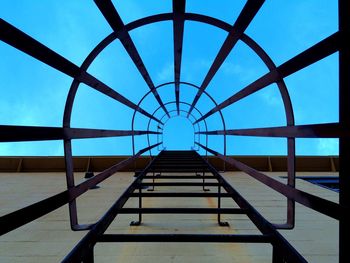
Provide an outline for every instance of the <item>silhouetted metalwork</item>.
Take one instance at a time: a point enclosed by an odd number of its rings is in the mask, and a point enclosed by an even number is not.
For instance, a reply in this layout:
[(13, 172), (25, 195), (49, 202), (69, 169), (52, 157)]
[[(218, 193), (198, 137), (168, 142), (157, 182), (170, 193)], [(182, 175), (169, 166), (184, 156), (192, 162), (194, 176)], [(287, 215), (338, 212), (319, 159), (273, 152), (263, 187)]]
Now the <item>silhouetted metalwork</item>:
[[(276, 229), (293, 229), (295, 222), (295, 202), (333, 218), (339, 220), (339, 263), (350, 263), (350, 257), (345, 248), (350, 242), (349, 232), (350, 170), (350, 11), (349, 1), (339, 0), (339, 31), (324, 39), (277, 67), (272, 60), (258, 44), (244, 32), (264, 4), (263, 0), (248, 0), (233, 25), (202, 14), (186, 13), (186, 0), (173, 0), (172, 13), (159, 14), (139, 19), (128, 24), (124, 24), (111, 0), (94, 0), (97, 6), (113, 31), (95, 47), (79, 67), (2, 19), (0, 19), (0, 39), (17, 49), (73, 78), (66, 102), (62, 127), (41, 127), (0, 125), (0, 142), (51, 140), (63, 140), (66, 166), (67, 190), (1, 217), (0, 222), (1, 227), (0, 234), (4, 234), (36, 219), (64, 205), (69, 204), (71, 229), (76, 230), (90, 230), (86, 235), (62, 262), (93, 262), (93, 248), (97, 242), (216, 242), (271, 243), (273, 247), (272, 262), (307, 262), (303, 258)], [(138, 157), (154, 148), (162, 145), (162, 140), (151, 146), (150, 135), (156, 135), (159, 141), (163, 132), (163, 127), (167, 120), (162, 121), (166, 116), (170, 119), (174, 111), (178, 115), (182, 112), (193, 119), (192, 124), (198, 126), (195, 133), (199, 136), (194, 144), (240, 170), (287, 197), (287, 218), (284, 224), (271, 224), (257, 211), (202, 157), (194, 151), (161, 151), (148, 165), (143, 171), (137, 172), (137, 177), (107, 212), (94, 224), (79, 224), (76, 203), (78, 197), (124, 167), (136, 161)], [(284, 79), (288, 76), (336, 52), (339, 52), (339, 123), (295, 125), (292, 103)], [(103, 234), (118, 214), (138, 214), (138, 221), (133, 222), (134, 226), (142, 223), (142, 214), (159, 214), (170, 213), (216, 214), (219, 225), (224, 226), (228, 224), (221, 221), (221, 214), (246, 214), (260, 231), (261, 235), (201, 235), (187, 234), (137, 235)], [(339, 204), (315, 196), (295, 188), (295, 138), (340, 138)], [(288, 170), (287, 185), (277, 181), (241, 162), (226, 156), (226, 136), (287, 137), (288, 159)], [(81, 82), (134, 110), (130, 130), (111, 130), (71, 128), (72, 107)], [(181, 64), (185, 21), (194, 21), (214, 26), (229, 32), (201, 85), (181, 82)], [(145, 81), (150, 90), (136, 104), (87, 72), (90, 65), (101, 52), (116, 39), (119, 39)], [(133, 155), (128, 159), (115, 165), (75, 186), (71, 142), (76, 139), (85, 138), (114, 137), (131, 135)], [(133, 29), (163, 21), (172, 21), (174, 41), (174, 81), (155, 86), (129, 33)], [(227, 129), (222, 110), (240, 100), (266, 87), (273, 83), (277, 84), (283, 103), (287, 125), (279, 127), (271, 127), (248, 129)], [(219, 104), (213, 98), (206, 89), (239, 39), (255, 52), (268, 68), (268, 72)], [(149, 197), (200, 198), (207, 197), (218, 198), (218, 208), (142, 208), (142, 198)], [(142, 192), (143, 187), (154, 187), (171, 186), (201, 186), (204, 192)], [(208, 135), (224, 135), (224, 154), (209, 148)], [(180, 84), (188, 85), (198, 90), (192, 103), (180, 100)], [(175, 100), (163, 103), (157, 89), (168, 85), (175, 85)], [(203, 93), (216, 105), (204, 114), (195, 107)], [(222, 130), (208, 130), (206, 118), (219, 112), (222, 123)], [(152, 114), (141, 108), (141, 104), (151, 92), (159, 104)], [(137, 111), (150, 119), (146, 130), (133, 130)], [(134, 139), (136, 135), (147, 135), (148, 147), (140, 150), (136, 153)], [(221, 198), (232, 198), (240, 208), (221, 208)], [(122, 208), (129, 198), (139, 198), (139, 208)], [(157, 131), (150, 131), (150, 124), (152, 120), (157, 122)], [(201, 180), (198, 182), (175, 182), (179, 179)], [(217, 188), (217, 192), (206, 192), (208, 186)], [(157, 119), (156, 115), (160, 109), (164, 110), (164, 115)], [(203, 133), (206, 137), (205, 145), (201, 144), (200, 137)], [(176, 110), (172, 111), (166, 108), (171, 104), (176, 104)], [(200, 131), (200, 124), (203, 120), (205, 129)], [(183, 105), (189, 106), (188, 110), (181, 109)], [(215, 179), (215, 183), (204, 180)], [(194, 175), (180, 175), (186, 172)], [(176, 180), (167, 183), (162, 180)], [(193, 109), (199, 114), (198, 119)], [(142, 180), (153, 180), (146, 183)]]

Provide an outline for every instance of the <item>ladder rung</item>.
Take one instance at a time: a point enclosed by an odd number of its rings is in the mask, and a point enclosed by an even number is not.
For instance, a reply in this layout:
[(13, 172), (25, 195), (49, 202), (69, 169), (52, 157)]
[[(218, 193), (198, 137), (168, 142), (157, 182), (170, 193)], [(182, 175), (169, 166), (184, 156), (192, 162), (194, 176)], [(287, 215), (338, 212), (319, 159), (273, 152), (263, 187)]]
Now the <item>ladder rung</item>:
[(217, 213), (224, 214), (246, 214), (247, 211), (243, 209), (239, 208), (123, 208), (119, 210), (118, 211), (119, 214), (136, 214), (140, 213), (145, 214), (219, 214)]
[(252, 235), (230, 234), (105, 234), (98, 238), (98, 242), (201, 242), (224, 243), (270, 243), (272, 239), (270, 235)]
[(220, 186), (220, 184), (218, 183), (212, 183), (208, 182), (204, 183), (192, 182), (154, 182), (156, 183), (148, 182), (144, 183), (141, 183), (137, 185), (146, 186)]
[(153, 179), (153, 178), (157, 180), (162, 179), (204, 179), (217, 179), (216, 177), (212, 176), (205, 176), (203, 177), (202, 175), (196, 176), (176, 175), (174, 176), (166, 175), (163, 175), (159, 176), (145, 176), (144, 179)]
[[(187, 197), (219, 197), (219, 194), (217, 193), (197, 192), (199, 193), (189, 192), (143, 192), (141, 195), (143, 197), (180, 197), (178, 198)], [(221, 192), (220, 197), (232, 197), (233, 196), (227, 193), (222, 193)], [(141, 193), (133, 193), (129, 195), (131, 196), (129, 197), (139, 197)]]

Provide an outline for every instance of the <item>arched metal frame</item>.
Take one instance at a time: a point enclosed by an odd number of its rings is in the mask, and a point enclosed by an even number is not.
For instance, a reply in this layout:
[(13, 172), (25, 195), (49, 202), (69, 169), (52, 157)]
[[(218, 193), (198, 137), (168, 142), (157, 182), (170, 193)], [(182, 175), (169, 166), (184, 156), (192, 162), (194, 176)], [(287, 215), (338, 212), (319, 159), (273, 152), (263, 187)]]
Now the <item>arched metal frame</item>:
[[(151, 120), (151, 119), (148, 120), (147, 129), (148, 131), (150, 128)], [(206, 121), (204, 121), (204, 123), (206, 131), (208, 131), (208, 127)], [(201, 112), (202, 111), (199, 111), (195, 106), (194, 109), (202, 116), (203, 116)], [(190, 104), (186, 102), (181, 102), (181, 101), (178, 103), (188, 105)], [(208, 145), (208, 136), (206, 133), (206, 145)], [(150, 145), (150, 139), (148, 135), (147, 137), (148, 145)], [(153, 116), (160, 108), (158, 107), (153, 113)], [(151, 157), (152, 155), (151, 150), (150, 148), (150, 152), (149, 150)], [(168, 104), (175, 103), (173, 102), (168, 102)], [(205, 150), (206, 154), (207, 157), (207, 150)], [(189, 115), (193, 116), (195, 118), (192, 114)], [(200, 127), (199, 125), (198, 127)]]
[[(217, 112), (219, 112), (223, 128), (223, 130), (226, 130), (226, 124), (221, 110)], [(204, 94), (216, 105), (214, 106), (218, 106), (218, 105), (216, 101), (210, 94), (205, 91), (204, 90)], [(150, 91), (149, 91), (140, 99), (137, 105), (139, 107), (146, 98), (150, 93)], [(132, 117), (131, 126), (132, 130), (134, 130), (135, 119), (137, 111), (135, 110)], [(191, 83), (185, 82), (181, 82), (180, 80), (179, 84), (187, 85), (194, 88), (199, 89), (199, 87)], [(223, 144), (224, 154), (226, 157), (226, 134), (224, 134), (223, 137)], [(175, 82), (169, 82), (158, 85), (155, 89), (156, 89), (169, 85), (175, 84)], [(133, 154), (135, 154), (135, 149), (134, 136), (132, 136), (132, 144)], [(199, 114), (203, 117), (203, 115), (198, 109), (194, 107)], [(180, 104), (182, 103), (187, 105), (190, 106), (190, 104), (185, 102), (181, 102)], [(150, 115), (154, 116), (156, 112), (154, 112)], [(149, 121), (153, 120), (149, 117)], [(205, 121), (205, 126), (207, 126), (207, 124)], [(148, 131), (149, 129), (149, 124), (147, 129)], [(178, 106), (178, 104), (180, 102), (176, 102)], [(207, 156), (207, 152), (206, 150), (206, 154)], [(151, 156), (151, 151), (150, 154)]]
[[(151, 119), (148, 120), (147, 129), (148, 131), (150, 128), (151, 120)], [(156, 108), (152, 114), (153, 115), (155, 115), (160, 108), (159, 106), (158, 108)], [(177, 102), (176, 101), (173, 101), (165, 103), (165, 105), (173, 104)], [(147, 138), (148, 145), (150, 145), (150, 139), (148, 135)], [(203, 116), (200, 111), (196, 108), (194, 109), (202, 116)], [(208, 123), (204, 122), (206, 130), (207, 131), (208, 131), (207, 124)], [(208, 137), (206, 134), (206, 145), (208, 145)], [(190, 114), (194, 119), (195, 121), (197, 120), (194, 115)], [(188, 103), (179, 101), (181, 102), (178, 103), (183, 104), (187, 104), (188, 106)], [(150, 156), (152, 156), (151, 150), (150, 148), (149, 154), (150, 152)], [(159, 127), (158, 125), (157, 131), (160, 131)], [(160, 118), (163, 119), (165, 117), (164, 115)], [(176, 110), (177, 112), (181, 111), (181, 110)], [(199, 128), (198, 128), (200, 131), (200, 126), (198, 125)], [(182, 111), (188, 113), (187, 111)], [(193, 126), (195, 125), (193, 124), (192, 124)], [(165, 126), (165, 123), (164, 124)]]
[[(197, 145), (199, 150), (198, 142), (200, 145), (200, 127), (199, 123), (194, 124), (195, 121), (197, 120), (192, 113), (188, 116), (191, 117), (195, 120), (191, 122), (190, 118), (187, 118), (188, 120), (192, 125), (194, 132), (194, 142), (193, 149), (196, 145), (197, 142)], [(166, 119), (163, 126), (165, 126), (168, 121), (173, 117), (176, 117), (174, 116), (171, 116), (170, 114), (174, 112), (178, 112), (176, 116), (179, 116), (186, 118), (186, 116), (181, 116), (181, 112), (188, 114), (187, 113), (189, 112), (184, 110), (178, 109), (169, 111), (170, 116), (167, 120)], [(165, 149), (164, 144), (163, 133), (164, 132), (160, 132), (159, 136), (157, 136), (157, 143), (161, 143), (161, 145), (159, 145), (158, 146), (158, 150), (162, 151), (161, 150)], [(165, 113), (160, 119), (162, 120), (165, 116), (168, 116)], [(161, 130), (163, 131), (163, 127), (162, 129), (157, 128), (158, 133)], [(199, 139), (196, 141), (196, 133)], [(172, 102), (176, 104), (176, 101), (174, 101)], [(163, 148), (163, 149), (160, 148), (160, 146), (164, 147)], [(196, 125), (197, 127), (197, 133), (196, 130)], [(181, 104), (181, 100), (179, 103)]]
[[(194, 120), (194, 122), (193, 123), (191, 122), (194, 128), (194, 123), (197, 120), (193, 114), (190, 114), (190, 115)], [(148, 120), (147, 129), (148, 131), (150, 128), (151, 120), (151, 119)], [(164, 104), (165, 105), (173, 104), (175, 103), (176, 105), (176, 101), (172, 101)], [(155, 109), (152, 115), (155, 115), (160, 108), (159, 106), (157, 109)], [(188, 113), (188, 111), (180, 110), (176, 110), (176, 112), (183, 112)], [(202, 116), (203, 116), (201, 112), (196, 108), (194, 109)], [(147, 137), (148, 145), (150, 145), (150, 139), (148, 135)], [(208, 145), (208, 135), (206, 135), (206, 145)], [(181, 101), (178, 103), (182, 104), (189, 105), (189, 103), (181, 102)], [(168, 115), (164, 115), (159, 119), (161, 120)], [(208, 131), (206, 122), (204, 122), (206, 130), (207, 131)], [(159, 133), (159, 130), (162, 130), (158, 125), (157, 130)], [(198, 130), (200, 130), (200, 126), (197, 122)], [(165, 123), (171, 118), (167, 118), (169, 119), (165, 121), (163, 125), (164, 127)], [(150, 152), (150, 156), (152, 156), (151, 149)], [(173, 112), (175, 111), (169, 111), (169, 113)], [(195, 131), (194, 135), (194, 137), (196, 133)], [(161, 132), (160, 134), (162, 134)], [(158, 133), (157, 135), (159, 135)]]
[[(162, 21), (173, 20), (173, 13), (165, 13), (144, 18), (134, 21), (124, 26), (120, 31), (112, 33), (99, 43), (95, 48), (88, 56), (83, 63), (81, 67), (85, 72), (98, 55), (106, 47), (113, 41), (118, 38), (119, 35), (145, 25)], [(231, 33), (234, 27), (220, 20), (204, 15), (189, 13), (183, 13), (184, 20), (194, 21), (212, 25)], [(288, 126), (294, 126), (294, 118), (292, 105), (288, 91), (282, 78), (278, 77), (276, 83), (281, 94), (286, 114), (287, 122)], [(240, 39), (251, 48), (262, 60), (270, 70), (275, 70), (276, 66), (263, 49), (249, 37), (243, 33), (242, 34)], [(295, 187), (295, 138), (288, 138), (287, 148), (288, 146), (288, 180), (287, 184), (292, 187)], [(63, 127), (69, 127), (70, 123), (72, 108), (77, 90), (79, 86), (80, 82), (74, 80), (68, 95), (64, 115)], [(295, 215), (295, 202), (288, 198), (287, 219), (286, 223), (276, 225), (277, 227), (289, 229), (294, 227)], [(72, 158), (70, 141), (65, 141), (64, 145), (66, 162), (71, 162)], [(67, 170), (67, 181), (72, 187), (74, 186), (73, 171), (73, 166), (72, 169)], [(190, 113), (194, 106), (193, 102), (190, 111)], [(194, 87), (199, 87), (193, 84), (189, 84)], [(224, 147), (226, 153), (226, 142)], [(206, 90), (201, 90), (202, 94)], [(214, 108), (214, 109), (218, 109), (218, 105)], [(226, 136), (226, 132), (223, 132), (224, 136)], [(227, 131), (225, 127), (223, 131)], [(139, 110), (139, 107), (134, 108)]]
[[(80, 83), (84, 83), (94, 89), (162, 124), (162, 122), (86, 71), (99, 53), (115, 39), (119, 39), (134, 62), (151, 91), (166, 114), (169, 114), (160, 98), (146, 69), (129, 35), (130, 30), (152, 23), (172, 20), (174, 25), (175, 102), (179, 113), (179, 106), (181, 55), (184, 24), (186, 20), (209, 24), (227, 31), (228, 35), (198, 91), (188, 113), (189, 116), (201, 96), (223, 62), (239, 40), (243, 41), (259, 56), (269, 69), (268, 73), (264, 75), (201, 116), (195, 123), (205, 120), (209, 116), (275, 82), (281, 94), (286, 114), (287, 126), (266, 128), (205, 131), (197, 133), (208, 135), (224, 135), (282, 137), (287, 138), (288, 148), (288, 185), (280, 183), (234, 159), (221, 154), (203, 145), (198, 144), (204, 149), (243, 171), (288, 198), (287, 224), (272, 226), (242, 199), (243, 204), (251, 211), (250, 218), (263, 229), (273, 234), (273, 260), (277, 262), (306, 262), (277, 232), (276, 228), (291, 228), (294, 224), (294, 201), (339, 221), (339, 259), (341, 263), (350, 261), (347, 246), (350, 242), (349, 232), (350, 182), (349, 172), (350, 168), (350, 141), (349, 137), (350, 125), (350, 75), (350, 3), (345, 0), (338, 0), (339, 31), (316, 44), (277, 67), (260, 46), (243, 33), (265, 1), (252, 1), (248, 0), (233, 26), (214, 18), (198, 14), (185, 13), (185, 0), (173, 1), (173, 12), (146, 17), (124, 25), (111, 1), (94, 0), (98, 7), (114, 31), (98, 44), (79, 67), (0, 18), (0, 39), (12, 46), (60, 71), (74, 79), (67, 98), (63, 119), (63, 127), (1, 126), (3, 133), (0, 137), (2, 142), (22, 141), (63, 140), (65, 153), (67, 181), (67, 190), (51, 197), (2, 217), (2, 225), (1, 234), (6, 233), (58, 208), (65, 204), (69, 203), (71, 226), (73, 230), (88, 229), (92, 226), (78, 225), (75, 200), (85, 192), (135, 160), (142, 154), (159, 145), (156, 144), (141, 150), (123, 163), (117, 164), (100, 173), (93, 178), (76, 186), (74, 183), (71, 139), (143, 135), (158, 132), (86, 129), (72, 128), (70, 126), (73, 103)], [(284, 78), (336, 52), (339, 52), (339, 123), (332, 123), (295, 126), (292, 106)], [(295, 188), (295, 138), (340, 138), (340, 170), (339, 175), (340, 181), (339, 204), (315, 196)], [(65, 261), (75, 258), (90, 260), (91, 254), (86, 255), (85, 244), (89, 248), (95, 244), (99, 233), (104, 232), (115, 216), (115, 211), (108, 211), (101, 222), (96, 223), (91, 231), (72, 252)], [(281, 250), (289, 255), (283, 255), (276, 248)], [(228, 187), (223, 178), (219, 180)], [(129, 189), (135, 189), (134, 183)], [(234, 189), (228, 188), (234, 195)], [(221, 176), (213, 170), (216, 175)]]

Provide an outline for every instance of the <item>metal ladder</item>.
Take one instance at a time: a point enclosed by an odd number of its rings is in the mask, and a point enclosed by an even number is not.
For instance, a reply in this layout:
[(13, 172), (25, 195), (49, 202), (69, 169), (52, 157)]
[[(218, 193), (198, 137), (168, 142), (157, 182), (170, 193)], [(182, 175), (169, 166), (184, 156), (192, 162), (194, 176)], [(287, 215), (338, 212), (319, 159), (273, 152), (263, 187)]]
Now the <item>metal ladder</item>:
[[(143, 171), (139, 173), (133, 182), (107, 212), (65, 258), (62, 262), (94, 262), (94, 247), (96, 243), (101, 242), (203, 242), (228, 243), (272, 243), (273, 251), (272, 262), (307, 262), (271, 224), (240, 195), (210, 163), (194, 151), (163, 151), (154, 158)], [(246, 214), (259, 230), (261, 234), (164, 234), (105, 234), (105, 232), (118, 214), (138, 214), (138, 221), (133, 221), (130, 225), (141, 225), (143, 214), (217, 214), (217, 221), (220, 226), (228, 226), (227, 222), (221, 222), (221, 214)], [(196, 198), (209, 197), (217, 198), (217, 208), (169, 208), (165, 207), (157, 208), (142, 208), (142, 199), (148, 197)], [(202, 192), (158, 192), (154, 190), (164, 186), (201, 187)], [(221, 208), (221, 198), (232, 198), (240, 208)], [(139, 208), (123, 208), (129, 198), (139, 198)], [(217, 187), (217, 192), (209, 191), (208, 187)], [(210, 178), (216, 182), (207, 182)], [(146, 187), (148, 191), (143, 191)], [(200, 182), (192, 182), (198, 180)], [(189, 180), (184, 182), (179, 181)]]

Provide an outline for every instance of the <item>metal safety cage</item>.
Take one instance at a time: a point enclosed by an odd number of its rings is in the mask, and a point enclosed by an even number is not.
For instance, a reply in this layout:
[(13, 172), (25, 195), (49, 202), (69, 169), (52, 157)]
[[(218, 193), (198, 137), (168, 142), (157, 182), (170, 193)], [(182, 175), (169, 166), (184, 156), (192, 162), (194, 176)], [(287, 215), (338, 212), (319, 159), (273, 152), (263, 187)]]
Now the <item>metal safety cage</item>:
[[(67, 190), (1, 217), (1, 234), (5, 234), (48, 213), (66, 204), (69, 205), (71, 229), (76, 230), (89, 230), (85, 236), (62, 262), (94, 262), (93, 248), (99, 242), (210, 242), (271, 243), (273, 250), (272, 262), (306, 262), (305, 258), (279, 233), (277, 229), (292, 229), (295, 224), (295, 202), (305, 206), (339, 221), (339, 263), (350, 262), (350, 257), (345, 246), (350, 243), (349, 236), (349, 219), (350, 151), (350, 55), (350, 9), (349, 2), (345, 0), (338, 0), (339, 16), (339, 30), (277, 67), (260, 45), (244, 32), (264, 4), (264, 0), (248, 0), (232, 25), (215, 18), (200, 14), (186, 12), (186, 0), (173, 0), (172, 12), (149, 16), (124, 24), (111, 0), (95, 0), (96, 5), (113, 31), (95, 47), (80, 66), (78, 66), (2, 19), (0, 21), (0, 39), (6, 43), (61, 72), (73, 78), (66, 102), (62, 127), (0, 126), (0, 142), (38, 141), (43, 140), (63, 140), (66, 168)], [(92, 187), (103, 181), (124, 167), (131, 164), (147, 151), (152, 158), (152, 150), (160, 146), (164, 123), (163, 118), (171, 118), (171, 114), (185, 112), (187, 118), (193, 118), (192, 122), (196, 127), (195, 136), (206, 135), (205, 146), (197, 139), (194, 144), (201, 148), (251, 176), (287, 198), (286, 222), (278, 223), (268, 222), (244, 197), (240, 195), (210, 163), (195, 151), (162, 151), (153, 158), (144, 170), (137, 172), (136, 178), (106, 213), (94, 224), (79, 224), (76, 204), (76, 199)], [(302, 125), (295, 125), (293, 107), (284, 79), (298, 71), (336, 52), (339, 54), (339, 123), (333, 123)], [(221, 220), (221, 214), (246, 214), (262, 233), (258, 235), (170, 234), (135, 234), (131, 235), (105, 234), (106, 230), (118, 214), (138, 214), (138, 221), (131, 222), (134, 226), (142, 223), (142, 215), (149, 213), (161, 214), (168, 213), (217, 214), (217, 221), (221, 227), (229, 224)], [(321, 198), (295, 188), (295, 138), (339, 138), (340, 149), (339, 156), (339, 204)], [(287, 139), (288, 163), (287, 184), (281, 183), (237, 160), (226, 156), (226, 136), (282, 137)], [(131, 121), (131, 130), (111, 130), (71, 128), (72, 108), (81, 82), (135, 111)], [(181, 82), (181, 64), (185, 21), (194, 21), (213, 26), (227, 32), (227, 36), (209, 69), (202, 83), (198, 86), (192, 83)], [(222, 111), (225, 108), (266, 87), (272, 83), (276, 83), (283, 102), (287, 125), (282, 127), (243, 129), (227, 129)], [(116, 164), (82, 183), (75, 185), (71, 141), (77, 139), (88, 138), (113, 137), (131, 136), (133, 155), (125, 161)], [(149, 90), (137, 104), (131, 101), (111, 87), (87, 72), (94, 59), (110, 44), (116, 39), (120, 41), (147, 85)], [(160, 85), (156, 87), (130, 35), (131, 30), (162, 21), (173, 21), (174, 61), (174, 80)], [(239, 40), (253, 50), (270, 71), (218, 104), (206, 90), (211, 81)], [(142, 199), (149, 197), (199, 198), (204, 197), (217, 198), (217, 208), (142, 208)], [(199, 186), (204, 192), (151, 192), (155, 189), (164, 186)], [(196, 96), (192, 102), (180, 101), (181, 84), (197, 89)], [(158, 92), (158, 88), (173, 84), (175, 100), (164, 103)], [(212, 135), (223, 136), (224, 154), (209, 148), (208, 138)], [(143, 101), (151, 92), (159, 105), (152, 114), (140, 107)], [(195, 106), (204, 93), (216, 105), (204, 114)], [(209, 130), (205, 119), (214, 114), (219, 114), (222, 122), (222, 129)], [(146, 130), (134, 130), (136, 112), (149, 119)], [(147, 135), (147, 147), (136, 152), (134, 136)], [(221, 198), (232, 198), (240, 208), (221, 208)], [(139, 208), (122, 208), (129, 198), (139, 198)], [(150, 146), (150, 135), (158, 136), (159, 142)], [(198, 179), (200, 182), (178, 182), (177, 179)], [(157, 131), (150, 131), (151, 121), (157, 122)], [(176, 111), (169, 111), (166, 106), (170, 104), (176, 104)], [(156, 115), (161, 109), (165, 115), (157, 119)], [(217, 192), (208, 192), (208, 187), (217, 187)], [(194, 109), (201, 116), (197, 119), (192, 113)], [(204, 122), (205, 130), (199, 130), (200, 122)], [(170, 182), (158, 182), (158, 180), (175, 180)], [(189, 110), (184, 110), (181, 105), (189, 106)], [(141, 191), (148, 186), (150, 192)], [(207, 182), (209, 178), (216, 182)], [(148, 178), (152, 182), (144, 182)]]

